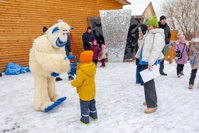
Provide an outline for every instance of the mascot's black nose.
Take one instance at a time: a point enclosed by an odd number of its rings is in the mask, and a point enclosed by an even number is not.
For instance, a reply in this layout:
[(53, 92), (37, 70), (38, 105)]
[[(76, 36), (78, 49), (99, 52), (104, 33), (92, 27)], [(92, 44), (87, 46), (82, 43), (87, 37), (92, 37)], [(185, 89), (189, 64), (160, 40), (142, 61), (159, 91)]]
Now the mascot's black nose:
[(73, 29), (72, 25), (70, 30), (73, 30), (74, 28)]

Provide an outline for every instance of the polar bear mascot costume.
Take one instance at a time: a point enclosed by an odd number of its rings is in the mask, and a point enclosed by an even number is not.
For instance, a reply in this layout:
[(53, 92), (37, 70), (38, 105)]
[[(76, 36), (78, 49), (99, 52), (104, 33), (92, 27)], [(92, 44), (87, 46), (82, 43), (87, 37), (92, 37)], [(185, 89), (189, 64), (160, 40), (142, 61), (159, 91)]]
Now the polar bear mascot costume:
[(72, 28), (66, 23), (62, 21), (59, 21), (59, 22), (48, 29), (45, 34), (39, 37), (34, 40), (33, 45), (30, 51), (29, 64), (32, 73), (34, 77), (35, 83), (35, 88), (34, 109), (37, 111), (42, 111), (47, 112), (51, 110), (65, 100), (66, 100), (66, 97), (64, 97), (60, 98), (56, 92), (55, 79), (55, 77), (59, 75), (59, 73), (76, 71), (71, 69), (72, 64), (71, 66), (69, 59), (66, 57), (65, 48), (64, 48), (68, 40), (68, 36), (67, 35)]

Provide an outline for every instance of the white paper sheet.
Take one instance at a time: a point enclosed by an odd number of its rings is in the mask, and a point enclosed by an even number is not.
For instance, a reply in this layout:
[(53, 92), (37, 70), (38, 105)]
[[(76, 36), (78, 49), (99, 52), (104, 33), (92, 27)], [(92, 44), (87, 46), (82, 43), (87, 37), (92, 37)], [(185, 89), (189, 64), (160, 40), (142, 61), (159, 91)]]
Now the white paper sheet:
[(159, 75), (160, 77), (159, 69), (157, 65), (154, 65), (152, 71), (149, 71), (149, 69), (144, 70), (140, 72), (142, 78), (144, 83), (145, 83), (153, 79), (158, 77)]

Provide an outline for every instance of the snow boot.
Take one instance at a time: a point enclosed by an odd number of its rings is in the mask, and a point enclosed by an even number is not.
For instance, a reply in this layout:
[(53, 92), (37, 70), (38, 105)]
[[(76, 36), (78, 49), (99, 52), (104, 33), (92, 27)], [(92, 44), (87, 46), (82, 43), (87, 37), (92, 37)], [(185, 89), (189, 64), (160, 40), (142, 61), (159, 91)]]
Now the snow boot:
[(167, 74), (163, 72), (160, 72), (160, 75), (167, 76)]
[(191, 83), (189, 86), (189, 89), (193, 89), (193, 85)]
[(83, 122), (81, 118), (80, 121), (80, 122), (85, 125), (89, 125), (91, 123), (89, 122)]
[(181, 75), (184, 76), (183, 70), (182, 72), (181, 70)]
[(96, 118), (94, 118), (90, 116), (90, 118), (91, 118), (95, 121), (99, 120), (98, 119), (98, 117)]
[(180, 78), (181, 76), (181, 74), (178, 74), (177, 77)]
[(147, 108), (144, 112), (144, 113), (149, 114), (150, 114), (156, 111), (157, 109), (157, 107), (153, 108)]
[(146, 101), (142, 103), (144, 104), (142, 105), (146, 106), (147, 105)]

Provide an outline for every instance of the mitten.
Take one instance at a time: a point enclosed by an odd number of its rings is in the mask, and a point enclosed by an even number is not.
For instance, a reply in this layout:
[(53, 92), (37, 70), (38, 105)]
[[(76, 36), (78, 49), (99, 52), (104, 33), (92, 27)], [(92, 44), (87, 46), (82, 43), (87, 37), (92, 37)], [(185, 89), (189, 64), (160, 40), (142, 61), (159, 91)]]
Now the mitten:
[[(70, 63), (71, 69), (69, 73), (67, 74), (71, 74), (69, 75), (74, 76), (76, 73), (76, 69), (77, 63), (76, 62), (74, 63)], [(72, 55), (67, 57), (64, 59), (68, 58), (69, 60), (73, 60), (77, 57), (73, 55)]]
[(182, 52), (179, 50), (177, 50), (176, 53), (179, 54)]
[(188, 47), (187, 52), (190, 52), (190, 48), (189, 49)]

